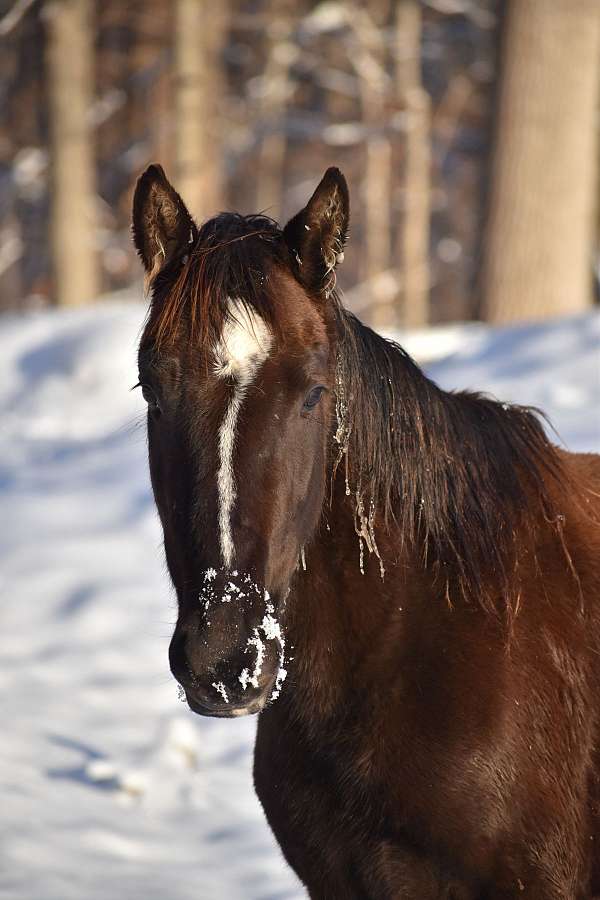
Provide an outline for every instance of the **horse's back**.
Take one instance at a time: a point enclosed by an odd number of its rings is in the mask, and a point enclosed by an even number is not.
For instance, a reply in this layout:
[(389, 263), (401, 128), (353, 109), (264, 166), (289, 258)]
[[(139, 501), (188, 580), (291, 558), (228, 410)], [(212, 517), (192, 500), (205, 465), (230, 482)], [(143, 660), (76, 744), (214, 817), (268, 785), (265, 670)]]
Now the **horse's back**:
[[(567, 529), (565, 536), (567, 540), (567, 548), (573, 557), (578, 557), (581, 563), (592, 563), (592, 570), (596, 562), (600, 564), (600, 559), (597, 555), (600, 551), (600, 454), (592, 453), (575, 453), (561, 449), (557, 451), (561, 470), (561, 477), (552, 479), (553, 486), (547, 485), (556, 510), (566, 519)], [(596, 570), (600, 579), (600, 568)]]
[(568, 549), (581, 582), (585, 603), (588, 608), (600, 604), (600, 455), (593, 453), (573, 453), (560, 450), (560, 456), (566, 477), (566, 481), (562, 486), (563, 497), (559, 499), (560, 506), (564, 504), (566, 513)]
[[(593, 756), (593, 771), (589, 780), (590, 800), (589, 805), (593, 846), (600, 847), (600, 738), (598, 731), (600, 716), (600, 455), (593, 453), (571, 453), (561, 450), (561, 459), (570, 484), (569, 497), (571, 501), (571, 540), (569, 548), (580, 583), (585, 607), (588, 633), (587, 644), (591, 652), (593, 692), (597, 699), (596, 704), (595, 750)], [(591, 889), (595, 897), (600, 891), (600, 852), (597, 850), (591, 854)]]
[(600, 454), (588, 452), (586, 453), (577, 453), (565, 451), (560, 451), (563, 462), (569, 473), (584, 488), (587, 486), (589, 490), (593, 490), (598, 492), (598, 504), (600, 507)]

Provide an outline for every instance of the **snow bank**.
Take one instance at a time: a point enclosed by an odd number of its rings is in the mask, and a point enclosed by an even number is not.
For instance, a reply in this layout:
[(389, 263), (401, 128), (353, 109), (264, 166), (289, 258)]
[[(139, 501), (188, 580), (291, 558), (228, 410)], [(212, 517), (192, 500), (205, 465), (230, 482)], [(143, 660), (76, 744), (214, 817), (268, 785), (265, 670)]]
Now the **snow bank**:
[[(144, 313), (142, 306), (108, 303), (85, 310), (0, 318), (0, 588), (3, 593), (1, 675), (4, 723), (0, 752), (3, 864), (0, 876), (0, 895), (15, 900), (98, 900), (116, 896), (125, 900), (292, 900), (305, 894), (285, 864), (266, 825), (251, 785), (251, 753), (255, 720), (200, 720), (178, 702), (176, 687), (168, 671), (167, 648), (176, 613), (162, 560), (160, 531), (149, 490), (146, 460), (143, 401), (127, 389), (136, 382), (135, 347)], [(569, 447), (600, 450), (600, 315), (590, 315), (543, 325), (493, 331), (476, 324), (399, 336), (444, 387), (478, 387), (502, 397), (545, 407)]]

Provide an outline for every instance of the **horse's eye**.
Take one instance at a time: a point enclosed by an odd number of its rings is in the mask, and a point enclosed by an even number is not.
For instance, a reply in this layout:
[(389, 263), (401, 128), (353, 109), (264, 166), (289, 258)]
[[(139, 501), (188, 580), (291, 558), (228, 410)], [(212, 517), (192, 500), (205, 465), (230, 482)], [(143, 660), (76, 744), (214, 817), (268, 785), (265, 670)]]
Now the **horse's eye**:
[(159, 403), (156, 395), (152, 389), (147, 384), (141, 383), (142, 394), (144, 399), (148, 405), (149, 411), (159, 413), (161, 412)]
[(318, 404), (325, 389), (323, 386), (317, 386), (310, 391), (306, 398), (304, 402), (303, 409), (308, 410), (312, 409)]

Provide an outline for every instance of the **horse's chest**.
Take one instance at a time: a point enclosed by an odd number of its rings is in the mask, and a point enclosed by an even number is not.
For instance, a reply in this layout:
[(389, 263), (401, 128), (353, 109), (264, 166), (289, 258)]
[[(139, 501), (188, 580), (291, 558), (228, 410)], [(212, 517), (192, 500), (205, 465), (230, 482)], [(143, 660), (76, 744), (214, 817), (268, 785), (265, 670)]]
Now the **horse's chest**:
[(396, 728), (393, 741), (372, 723), (365, 727), (365, 718), (354, 721), (351, 717), (323, 722), (318, 729), (305, 728), (299, 720), (286, 720), (270, 710), (268, 715), (262, 714), (258, 730), (255, 757), (255, 776), (257, 792), (266, 809), (271, 803), (277, 820), (303, 822), (312, 832), (323, 827), (329, 832), (333, 821), (337, 832), (352, 831), (362, 835), (379, 831), (389, 834), (402, 830), (409, 810), (414, 810), (420, 805), (419, 800), (438, 782), (435, 773), (426, 763), (423, 748), (419, 751), (412, 736)]
[[(331, 882), (331, 896), (355, 897), (351, 884), (356, 882), (355, 859), (364, 858), (377, 830), (370, 812), (373, 806), (372, 799), (353, 775), (353, 754), (339, 745), (334, 753), (328, 740), (324, 745), (316, 745), (296, 730), (282, 728), (265, 718), (259, 723), (255, 753), (255, 786), (269, 823), (287, 860), (307, 886), (312, 890), (325, 879)], [(347, 892), (342, 886), (348, 881)]]
[(327, 815), (335, 814), (337, 824), (347, 815), (354, 812), (356, 793), (364, 794), (364, 785), (360, 785), (356, 774), (359, 769), (359, 748), (348, 744), (347, 740), (332, 740), (325, 734), (321, 740), (310, 736), (300, 728), (282, 727), (274, 721), (266, 721), (264, 714), (259, 724), (255, 753), (255, 777), (257, 792), (265, 807), (272, 805), (284, 820), (304, 821), (308, 825), (311, 821), (322, 822)]
[(324, 734), (321, 742), (294, 728), (278, 725), (275, 719), (264, 718), (259, 724), (255, 755), (255, 786), (270, 825), (286, 858), (315, 897), (357, 898), (396, 896), (396, 886), (409, 882), (421, 885), (414, 896), (450, 896), (469, 899), (472, 895), (457, 883), (454, 894), (436, 893), (435, 885), (450, 885), (448, 874), (441, 871), (433, 859), (422, 856), (414, 860), (410, 843), (405, 842), (405, 811), (401, 800), (404, 778), (400, 760), (392, 777), (376, 748), (376, 742), (360, 741), (349, 723), (347, 734), (337, 724), (331, 738)]

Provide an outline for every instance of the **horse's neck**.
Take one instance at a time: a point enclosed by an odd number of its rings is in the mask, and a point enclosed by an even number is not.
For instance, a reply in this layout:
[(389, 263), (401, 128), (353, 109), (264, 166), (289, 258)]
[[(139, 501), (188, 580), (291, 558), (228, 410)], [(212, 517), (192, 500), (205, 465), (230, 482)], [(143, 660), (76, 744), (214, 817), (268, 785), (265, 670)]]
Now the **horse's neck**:
[(407, 610), (426, 589), (426, 573), (418, 569), (408, 549), (402, 551), (400, 537), (394, 529), (375, 528), (376, 544), (371, 543), (361, 531), (360, 517), (356, 513), (356, 497), (346, 495), (344, 473), (340, 466), (331, 504), (325, 509), (321, 525), (304, 555), (305, 565), (297, 574), (289, 605), (289, 627), (290, 679), (306, 700), (304, 705), (326, 714), (338, 706), (344, 693), (353, 691), (362, 671), (369, 669), (368, 661), (373, 653), (383, 653), (394, 645), (396, 655)]

